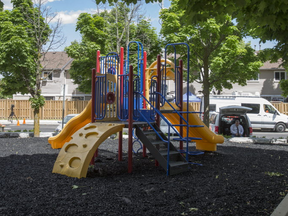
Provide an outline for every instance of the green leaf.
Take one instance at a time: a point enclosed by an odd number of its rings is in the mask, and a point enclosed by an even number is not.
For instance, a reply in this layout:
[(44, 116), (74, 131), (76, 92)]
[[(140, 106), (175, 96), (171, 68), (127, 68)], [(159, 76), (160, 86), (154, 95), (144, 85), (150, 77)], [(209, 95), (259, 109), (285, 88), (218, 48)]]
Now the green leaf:
[(78, 189), (79, 187), (80, 186), (74, 185), (72, 185), (72, 189)]

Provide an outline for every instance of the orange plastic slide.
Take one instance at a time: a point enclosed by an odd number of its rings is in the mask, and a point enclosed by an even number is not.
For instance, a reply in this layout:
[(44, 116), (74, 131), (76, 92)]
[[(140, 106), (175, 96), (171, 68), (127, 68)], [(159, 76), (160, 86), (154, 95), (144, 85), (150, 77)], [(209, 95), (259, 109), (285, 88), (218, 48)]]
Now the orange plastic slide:
[[(201, 125), (205, 127), (190, 127), (189, 130), (189, 137), (195, 137), (202, 138), (202, 140), (196, 140), (196, 149), (204, 151), (216, 151), (217, 149), (217, 144), (220, 144), (224, 142), (224, 137), (220, 135), (217, 135), (210, 130), (201, 120), (199, 117), (199, 114), (191, 113), (190, 112), (188, 120), (189, 125)], [(173, 124), (180, 124), (180, 119), (178, 114), (174, 113), (163, 113), (164, 116)], [(160, 109), (162, 110), (171, 110), (172, 108), (168, 105), (164, 104), (166, 105)], [(183, 111), (187, 111), (187, 104), (183, 102)], [(189, 108), (188, 106), (189, 111), (194, 111), (192, 105), (193, 104), (189, 104)], [(183, 127), (183, 135), (185, 136), (187, 133), (186, 127)], [(172, 104), (175, 109), (178, 109), (175, 104)], [(187, 113), (182, 116), (186, 119)], [(179, 127), (175, 127), (178, 131), (179, 131)]]
[(91, 108), (92, 108), (91, 104), (91, 100), (90, 100), (85, 109), (77, 116), (76, 116), (70, 120), (68, 122), (59, 134), (53, 137), (49, 137), (48, 142), (52, 145), (50, 146), (54, 149), (62, 148), (63, 145), (71, 140), (71, 136), (77, 131), (86, 125), (91, 122)]

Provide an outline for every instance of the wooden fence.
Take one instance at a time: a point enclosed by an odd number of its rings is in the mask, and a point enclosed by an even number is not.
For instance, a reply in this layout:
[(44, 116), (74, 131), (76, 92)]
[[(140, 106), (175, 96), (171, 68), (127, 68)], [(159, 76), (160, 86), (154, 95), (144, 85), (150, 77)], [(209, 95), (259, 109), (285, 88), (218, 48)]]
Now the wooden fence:
[[(11, 105), (14, 104), (14, 112), (16, 116), (20, 119), (33, 119), (34, 117), (33, 113), (33, 109), (31, 109), (30, 102), (26, 100), (7, 100), (3, 99), (5, 100), (0, 100), (0, 119), (7, 119), (11, 112)], [(51, 119), (61, 119), (62, 117), (63, 101), (54, 101), (46, 101), (44, 107), (40, 111), (40, 119), (46, 120)], [(64, 116), (71, 114), (81, 113), (87, 105), (89, 101), (65, 101), (65, 107)], [(278, 102), (271, 103), (282, 113), (288, 115), (288, 103)], [(195, 111), (200, 111), (200, 102), (196, 102), (192, 104)]]
[[(16, 116), (20, 119), (34, 119), (33, 109), (31, 108), (30, 103), (29, 101), (25, 100), (0, 100), (0, 119), (7, 119), (11, 112), (11, 106), (13, 103), (14, 107), (14, 112)], [(40, 119), (62, 119), (63, 101), (54, 101), (50, 100), (52, 101), (46, 101), (44, 106), (40, 110)], [(90, 101), (65, 101), (65, 105), (64, 116), (71, 114), (81, 113), (84, 109), (88, 103)]]

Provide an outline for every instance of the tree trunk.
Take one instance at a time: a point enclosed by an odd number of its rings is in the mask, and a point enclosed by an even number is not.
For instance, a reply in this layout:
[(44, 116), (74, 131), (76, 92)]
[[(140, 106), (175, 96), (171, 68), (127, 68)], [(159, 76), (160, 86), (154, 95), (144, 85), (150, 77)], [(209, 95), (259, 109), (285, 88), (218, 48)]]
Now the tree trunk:
[(40, 110), (38, 109), (34, 109), (34, 137), (40, 137)]
[(210, 111), (209, 107), (210, 103), (209, 105), (210, 88), (209, 75), (208, 58), (206, 59), (204, 59), (203, 64), (204, 64), (204, 68), (203, 85), (204, 105), (204, 119), (203, 121), (205, 125), (209, 128), (209, 111)]
[(118, 3), (116, 3), (116, 8), (115, 6), (116, 14), (116, 19), (115, 17), (116, 21), (115, 19), (116, 25), (116, 50), (118, 54), (120, 51), (120, 41), (119, 36), (118, 21)]

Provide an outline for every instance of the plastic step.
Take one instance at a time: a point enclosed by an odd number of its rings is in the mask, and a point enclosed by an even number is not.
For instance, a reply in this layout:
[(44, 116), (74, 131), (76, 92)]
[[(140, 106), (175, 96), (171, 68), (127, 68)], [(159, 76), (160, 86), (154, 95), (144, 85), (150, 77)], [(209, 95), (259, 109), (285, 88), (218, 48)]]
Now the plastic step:
[(178, 167), (184, 165), (188, 165), (188, 162), (186, 161), (170, 161), (169, 166), (170, 164), (170, 168)]
[(162, 144), (167, 144), (168, 140), (167, 142), (161, 140), (157, 140), (155, 141), (151, 141), (151, 144), (155, 145)]
[[(159, 150), (159, 153), (163, 156), (167, 156), (168, 153), (167, 150)], [(169, 155), (177, 155), (180, 153), (177, 151), (171, 151), (170, 149)]]
[(178, 174), (180, 173), (187, 172), (189, 169), (188, 170), (189, 164), (188, 162), (178, 161), (171, 161), (170, 164), (170, 170), (169, 174), (172, 175)]
[[(156, 133), (153, 129), (152, 131), (144, 131), (142, 132), (146, 135), (156, 135)], [(164, 134), (160, 131), (156, 131), (160, 134)]]

